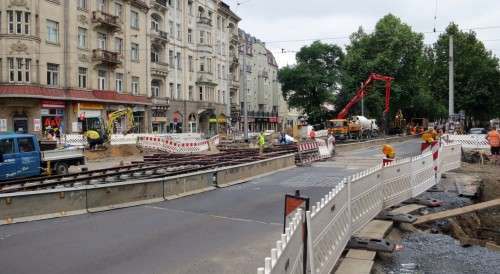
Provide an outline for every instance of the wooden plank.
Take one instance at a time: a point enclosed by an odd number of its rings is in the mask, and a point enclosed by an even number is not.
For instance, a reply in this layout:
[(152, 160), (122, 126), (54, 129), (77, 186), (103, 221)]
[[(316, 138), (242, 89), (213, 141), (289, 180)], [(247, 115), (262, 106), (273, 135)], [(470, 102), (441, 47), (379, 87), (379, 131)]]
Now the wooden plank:
[(349, 258), (344, 258), (341, 263), (339, 267), (335, 272), (335, 274), (370, 274), (374, 263), (374, 261), (372, 260), (355, 259)]
[(415, 225), (447, 218), (456, 216), (464, 214), (489, 208), (493, 207), (500, 206), (500, 198), (496, 199), (485, 202), (463, 207), (436, 213), (431, 214), (419, 217), (415, 223), (412, 223)]
[(390, 221), (377, 220), (373, 220), (367, 224), (361, 231), (357, 232), (354, 236), (365, 238), (381, 239), (385, 238), (384, 237), (389, 231), (392, 227), (394, 222)]
[(391, 211), (392, 213), (401, 214), (409, 214), (421, 208), (425, 208), (426, 206), (415, 204), (408, 204), (395, 209)]
[(377, 252), (372, 251), (356, 249), (350, 249), (346, 255), (345, 257), (347, 258), (365, 260), (374, 260), (376, 253)]

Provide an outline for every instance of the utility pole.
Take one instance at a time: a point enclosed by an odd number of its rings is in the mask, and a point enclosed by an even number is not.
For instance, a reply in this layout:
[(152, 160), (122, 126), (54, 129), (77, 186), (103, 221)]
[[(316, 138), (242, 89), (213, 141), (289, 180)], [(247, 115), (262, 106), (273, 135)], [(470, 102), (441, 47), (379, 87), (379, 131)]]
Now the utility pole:
[(243, 108), (244, 128), (244, 140), (248, 142), (248, 106), (247, 93), (246, 70), (246, 63), (247, 47), (247, 43), (246, 38), (244, 38), (243, 45), (243, 52), (242, 65), (243, 67), (240, 79), (241, 79), (241, 90), (243, 93)]
[(361, 100), (361, 115), (364, 116), (364, 95)]
[(449, 116), (450, 120), (453, 117), (454, 113), (454, 64), (453, 43), (453, 37), (451, 34), (449, 37)]

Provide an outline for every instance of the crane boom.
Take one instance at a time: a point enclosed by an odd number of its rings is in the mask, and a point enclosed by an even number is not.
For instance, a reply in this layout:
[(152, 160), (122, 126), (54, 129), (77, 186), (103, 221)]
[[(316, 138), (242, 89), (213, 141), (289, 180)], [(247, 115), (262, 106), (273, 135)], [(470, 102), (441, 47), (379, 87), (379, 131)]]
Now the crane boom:
[(346, 119), (347, 115), (351, 108), (361, 100), (366, 94), (369, 87), (372, 86), (374, 81), (385, 81), (385, 91), (386, 95), (385, 102), (385, 108), (384, 113), (388, 113), (389, 109), (391, 86), (391, 81), (395, 78), (388, 76), (382, 75), (374, 73), (371, 73), (368, 78), (356, 92), (355, 96), (352, 98), (337, 116), (337, 119)]

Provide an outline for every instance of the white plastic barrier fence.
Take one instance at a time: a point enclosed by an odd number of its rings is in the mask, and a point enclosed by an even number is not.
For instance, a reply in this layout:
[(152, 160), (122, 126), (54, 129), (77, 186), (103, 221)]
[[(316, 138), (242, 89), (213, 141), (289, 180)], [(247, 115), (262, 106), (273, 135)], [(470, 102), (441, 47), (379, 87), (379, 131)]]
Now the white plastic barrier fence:
[(444, 138), (445, 139), (452, 143), (461, 144), (464, 149), (489, 149), (490, 147), (488, 142), (486, 139), (486, 135), (482, 134), (480, 135), (445, 135)]
[[(313, 206), (310, 211), (296, 213), (301, 216), (294, 219), (299, 221), (298, 225), (294, 220), (275, 247), (271, 251), (271, 257), (265, 258), (265, 268), (258, 268), (257, 273), (261, 274), (278, 273), (302, 273), (302, 267), (296, 264), (303, 264), (304, 244), (297, 235), (302, 235), (298, 228), (307, 226), (307, 273), (321, 274), (331, 273), (353, 233), (361, 229), (383, 209), (396, 205), (412, 197), (416, 197), (437, 183), (437, 175), (444, 172), (460, 167), (461, 149), (460, 144), (442, 144), (439, 150), (438, 158), (434, 159), (432, 150), (418, 156), (402, 159), (383, 166), (379, 165), (344, 179), (323, 198)], [(282, 248), (282, 242), (294, 243)]]
[[(200, 133), (186, 133), (164, 134), (147, 134), (145, 133), (137, 134), (131, 133), (133, 134), (115, 134), (111, 135), (110, 144), (113, 145), (117, 145), (136, 144), (138, 140), (138, 137), (153, 136), (170, 138), (182, 143), (191, 143), (204, 141)], [(68, 145), (77, 146), (87, 146), (87, 141), (83, 134), (66, 134), (61, 137), (61, 143)], [(218, 141), (219, 136), (217, 135), (213, 137), (215, 137)]]
[(316, 136), (317, 138), (322, 137), (326, 137), (328, 134), (328, 130), (319, 130), (315, 132), (316, 134)]
[(208, 151), (209, 147), (209, 141), (215, 144), (219, 143), (219, 136), (214, 136), (208, 140), (200, 140), (196, 141), (192, 140), (190, 141), (186, 141), (176, 140), (167, 136), (156, 136), (153, 135), (149, 136), (139, 136), (137, 144), (139, 147), (153, 149), (171, 153), (183, 154), (184, 153), (195, 153), (199, 152)]
[(334, 148), (334, 146), (332, 142), (330, 142), (320, 139), (319, 138), (316, 142), (318, 143), (319, 154), (321, 159), (324, 159), (329, 158), (332, 156)]

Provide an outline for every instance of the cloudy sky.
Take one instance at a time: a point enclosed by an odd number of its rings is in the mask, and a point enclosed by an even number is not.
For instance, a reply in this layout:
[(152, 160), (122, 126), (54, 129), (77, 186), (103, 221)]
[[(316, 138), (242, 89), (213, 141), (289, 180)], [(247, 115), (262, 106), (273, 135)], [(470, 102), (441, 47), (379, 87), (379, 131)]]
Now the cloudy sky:
[[(240, 27), (265, 42), (267, 46), (274, 54), (280, 66), (294, 63), (294, 54), (301, 46), (306, 45), (319, 38), (324, 41), (344, 45), (348, 42), (348, 36), (362, 26), (367, 31), (371, 31), (378, 20), (389, 12), (399, 17), (416, 31), (424, 33), (431, 32), (425, 35), (425, 43), (430, 44), (436, 41), (438, 34), (432, 33), (435, 24), (436, 0), (351, 0), (345, 1), (323, 0), (225, 0), (242, 19)], [(489, 50), (500, 56), (500, 0), (437, 0), (437, 11), (436, 30), (441, 31), (452, 21), (457, 22), (462, 29), (473, 28)]]

